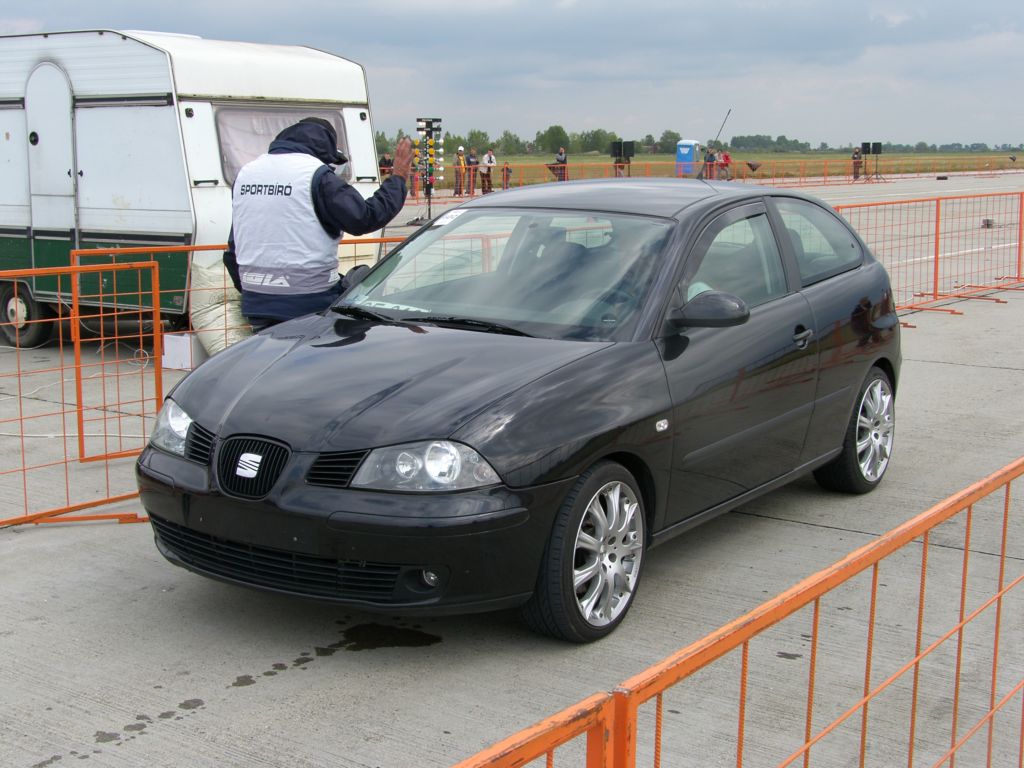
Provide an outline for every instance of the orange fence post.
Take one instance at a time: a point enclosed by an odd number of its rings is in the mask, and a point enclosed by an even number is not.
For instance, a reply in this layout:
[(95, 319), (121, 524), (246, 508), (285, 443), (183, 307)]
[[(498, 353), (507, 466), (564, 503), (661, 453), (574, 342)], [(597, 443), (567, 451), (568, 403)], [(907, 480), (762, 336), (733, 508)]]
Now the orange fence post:
[(1017, 266), (1015, 276), (1018, 281), (1024, 279), (1024, 248), (1024, 192), (1018, 193), (1018, 214), (1017, 251)]
[[(639, 706), (639, 700), (629, 691), (620, 686), (614, 689), (612, 693), (614, 702), (614, 716), (612, 725), (614, 734), (613, 741), (613, 767), (618, 768), (635, 768), (636, 762), (637, 740), (637, 718)], [(655, 746), (660, 755), (660, 739)]]
[(935, 201), (935, 222), (933, 278), (933, 292), (932, 296), (933, 300), (938, 300), (939, 296), (941, 233), (941, 207), (942, 199), (938, 197)]

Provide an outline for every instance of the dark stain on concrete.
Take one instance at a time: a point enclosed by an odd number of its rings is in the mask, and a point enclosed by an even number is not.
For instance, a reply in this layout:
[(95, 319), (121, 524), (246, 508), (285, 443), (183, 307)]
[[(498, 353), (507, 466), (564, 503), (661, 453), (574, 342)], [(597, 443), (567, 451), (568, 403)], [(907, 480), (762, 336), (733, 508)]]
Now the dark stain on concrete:
[(422, 647), (432, 645), (443, 641), (440, 636), (410, 628), (369, 623), (354, 626), (346, 629), (344, 633), (346, 640), (345, 649), (351, 651), (374, 650), (382, 648), (405, 647)]

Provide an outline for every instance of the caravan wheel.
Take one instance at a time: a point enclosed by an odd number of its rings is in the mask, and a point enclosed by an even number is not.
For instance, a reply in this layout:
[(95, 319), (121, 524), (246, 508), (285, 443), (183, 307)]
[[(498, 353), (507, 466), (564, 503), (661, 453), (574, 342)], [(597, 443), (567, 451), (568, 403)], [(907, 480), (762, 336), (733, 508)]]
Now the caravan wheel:
[(52, 334), (56, 315), (50, 306), (36, 301), (26, 286), (14, 283), (6, 283), (0, 289), (0, 328), (4, 337), (11, 345), (26, 348), (39, 346), (47, 341)]

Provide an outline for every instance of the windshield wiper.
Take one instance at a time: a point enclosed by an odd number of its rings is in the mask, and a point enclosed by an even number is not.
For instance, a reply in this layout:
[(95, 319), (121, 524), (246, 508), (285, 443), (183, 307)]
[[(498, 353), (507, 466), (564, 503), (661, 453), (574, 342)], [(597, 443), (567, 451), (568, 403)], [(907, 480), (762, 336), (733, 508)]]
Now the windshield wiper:
[(330, 307), (331, 311), (337, 313), (360, 319), (369, 320), (385, 323), (395, 323), (395, 318), (356, 305), (348, 304), (341, 304)]
[(487, 332), (530, 337), (532, 335), (517, 328), (499, 323), (471, 318), (455, 316), (427, 316), (423, 317), (410, 317), (402, 318), (402, 322), (413, 323), (429, 323), (478, 330)]

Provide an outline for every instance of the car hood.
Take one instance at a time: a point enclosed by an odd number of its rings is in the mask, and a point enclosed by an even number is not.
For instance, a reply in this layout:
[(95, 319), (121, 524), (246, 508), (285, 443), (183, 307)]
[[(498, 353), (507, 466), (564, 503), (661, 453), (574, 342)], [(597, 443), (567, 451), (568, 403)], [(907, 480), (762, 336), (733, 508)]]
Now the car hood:
[(221, 435), (248, 434), (277, 438), (299, 451), (355, 450), (413, 440), (447, 437), (498, 399), (561, 367), (609, 345), (602, 343), (551, 340), (427, 326), (389, 325), (329, 315), (308, 317), (280, 325), (230, 348), (208, 360), (180, 383), (171, 396), (201, 425)]

